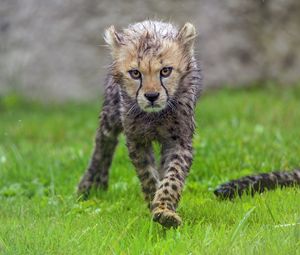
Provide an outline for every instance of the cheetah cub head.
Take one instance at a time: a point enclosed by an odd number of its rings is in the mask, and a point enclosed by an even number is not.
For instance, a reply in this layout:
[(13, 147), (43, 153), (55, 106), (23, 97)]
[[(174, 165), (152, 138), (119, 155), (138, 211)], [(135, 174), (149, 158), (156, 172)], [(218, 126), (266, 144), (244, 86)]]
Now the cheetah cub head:
[(120, 85), (122, 93), (143, 111), (148, 112), (158, 112), (169, 106), (172, 107), (172, 100), (176, 100), (176, 94), (181, 84), (180, 82), (188, 71), (193, 60), (193, 46), (196, 35), (195, 27), (191, 24), (187, 23), (179, 30), (171, 24), (167, 23), (152, 21), (146, 21), (129, 26), (121, 31), (117, 32), (113, 25), (106, 30), (104, 39), (110, 47), (113, 59), (113, 75)]

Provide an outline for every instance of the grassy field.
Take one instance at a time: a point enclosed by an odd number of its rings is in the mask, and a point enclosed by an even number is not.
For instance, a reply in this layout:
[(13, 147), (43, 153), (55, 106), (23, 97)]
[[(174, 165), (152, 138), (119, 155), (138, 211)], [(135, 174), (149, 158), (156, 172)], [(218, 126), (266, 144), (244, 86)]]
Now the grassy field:
[(121, 137), (111, 170), (110, 186), (108, 192), (100, 192), (86, 202), (78, 201), (75, 195), (75, 187), (87, 164), (91, 153), (93, 138), (97, 125), (97, 119), (100, 102), (87, 104), (43, 105), (25, 102), (14, 96), (0, 98), (0, 254), (215, 254), (300, 254), (300, 190), (292, 188), (274, 191), (253, 197), (245, 196), (232, 202), (228, 201), (218, 201), (213, 194), (213, 189), (222, 182), (248, 174), (279, 169), (292, 169), (300, 166), (300, 88), (280, 88), (268, 87), (263, 89), (254, 88), (245, 90), (235, 90), (225, 89), (204, 94), (197, 108), (197, 131), (194, 138), (195, 156), (193, 166), (184, 191), (182, 200), (178, 210), (183, 219), (184, 223), (179, 229), (166, 231), (158, 224), (152, 223), (150, 214), (144, 202), (137, 177), (128, 157), (124, 142), (124, 137)]

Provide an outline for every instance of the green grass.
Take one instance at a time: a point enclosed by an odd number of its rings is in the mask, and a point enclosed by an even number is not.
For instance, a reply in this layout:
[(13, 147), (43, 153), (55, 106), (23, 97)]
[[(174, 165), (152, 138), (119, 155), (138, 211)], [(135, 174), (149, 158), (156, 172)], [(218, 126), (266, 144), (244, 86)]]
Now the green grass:
[(227, 201), (218, 201), (214, 196), (212, 190), (219, 184), (230, 179), (257, 172), (279, 169), (292, 169), (300, 165), (300, 88), (267, 87), (263, 89), (233, 90), (226, 89), (205, 94), (199, 102), (196, 115), (197, 123), (197, 131), (194, 138), (195, 158), (178, 211), (185, 223), (179, 229), (166, 231), (159, 225), (151, 222), (151, 217), (144, 202), (137, 177), (128, 157), (123, 136), (117, 150), (111, 170), (110, 186), (107, 192), (101, 192), (87, 201), (79, 202), (75, 195), (75, 187), (87, 164), (91, 153), (93, 138), (97, 125), (99, 102), (87, 104), (43, 105), (25, 102), (13, 96), (2, 98), (0, 102), (0, 254), (7, 254), (266, 254), (300, 254), (300, 191), (292, 188), (274, 191), (252, 197), (246, 196), (233, 202)]

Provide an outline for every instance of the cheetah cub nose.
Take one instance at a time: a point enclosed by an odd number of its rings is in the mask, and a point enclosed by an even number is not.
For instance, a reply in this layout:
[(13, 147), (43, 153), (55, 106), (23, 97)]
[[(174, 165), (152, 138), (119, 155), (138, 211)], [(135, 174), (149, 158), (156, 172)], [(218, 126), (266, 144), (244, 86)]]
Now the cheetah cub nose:
[(155, 102), (158, 98), (159, 97), (159, 93), (157, 92), (147, 92), (149, 93), (145, 93), (144, 95), (151, 103)]

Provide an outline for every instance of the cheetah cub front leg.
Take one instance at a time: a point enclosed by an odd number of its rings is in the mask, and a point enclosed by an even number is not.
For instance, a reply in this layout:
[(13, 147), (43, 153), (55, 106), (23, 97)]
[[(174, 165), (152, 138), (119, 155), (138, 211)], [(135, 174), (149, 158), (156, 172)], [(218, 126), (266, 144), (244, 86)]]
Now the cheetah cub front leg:
[(158, 189), (155, 194), (154, 198), (152, 202), (151, 208), (153, 216), (153, 220), (158, 222), (166, 228), (175, 227), (179, 226), (181, 223), (181, 219), (176, 212), (176, 209), (179, 202), (186, 177), (192, 162), (192, 150), (191, 141), (184, 141), (185, 147), (179, 144), (175, 144), (167, 145), (168, 149), (164, 150), (162, 157), (163, 163), (163, 167), (165, 174), (161, 181)]
[(127, 145), (130, 157), (135, 168), (140, 181), (145, 198), (146, 201), (150, 207), (159, 183), (158, 173), (155, 166), (155, 161), (152, 147), (152, 143), (146, 143), (138, 141), (131, 140), (127, 137)]

